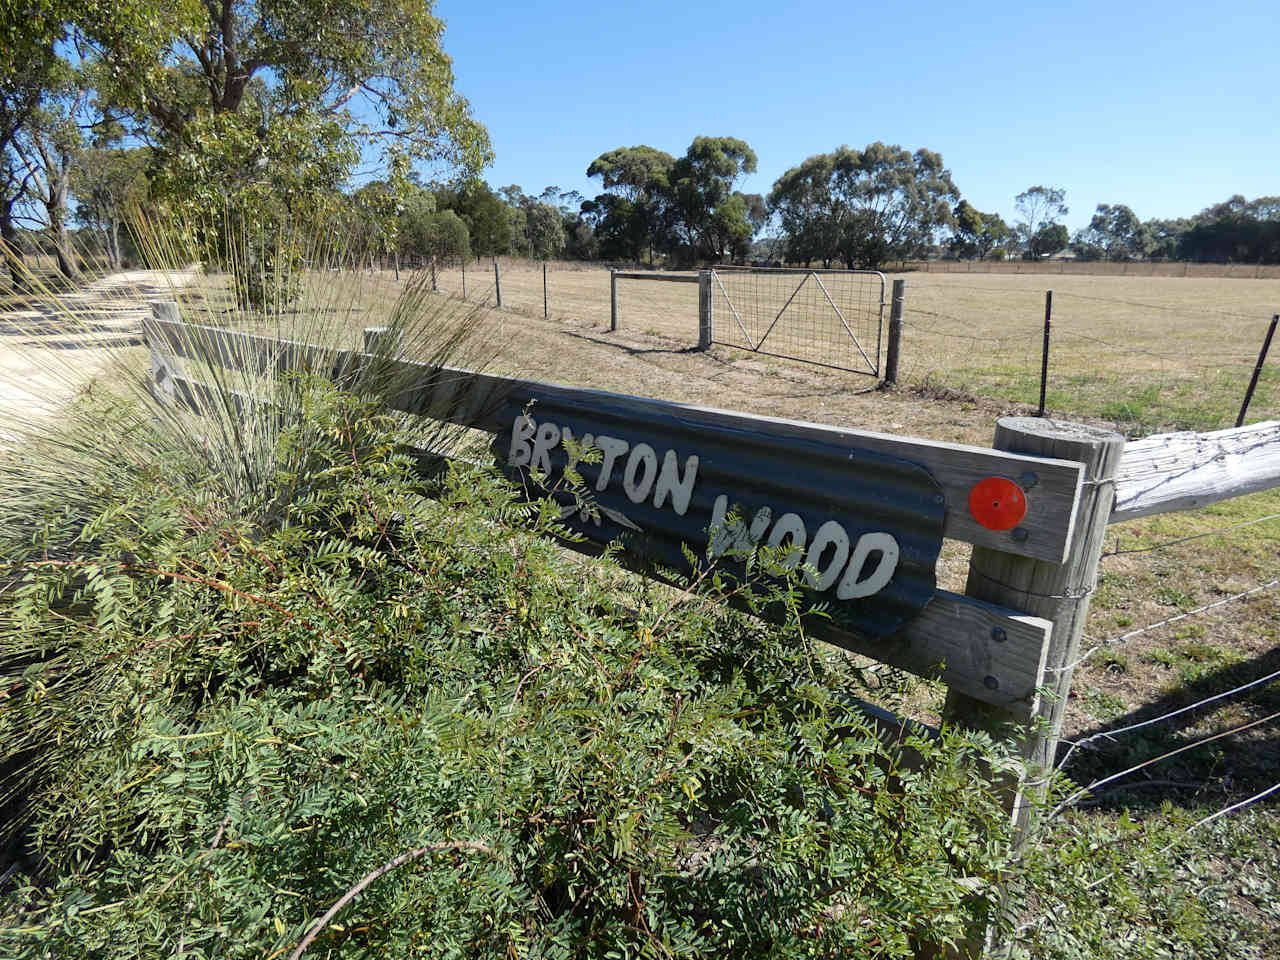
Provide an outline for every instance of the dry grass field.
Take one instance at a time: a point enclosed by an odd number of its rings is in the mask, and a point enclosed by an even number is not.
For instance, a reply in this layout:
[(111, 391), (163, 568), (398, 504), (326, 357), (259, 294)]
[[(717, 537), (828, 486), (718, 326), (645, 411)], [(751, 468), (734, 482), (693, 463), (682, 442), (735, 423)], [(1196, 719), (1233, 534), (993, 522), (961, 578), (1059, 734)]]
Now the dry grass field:
[[(1054, 333), (1049, 405), (1059, 415), (1113, 426), (1133, 435), (1171, 425), (1205, 427), (1233, 422), (1268, 319), (1280, 306), (1280, 280), (908, 274), (901, 387), (877, 391), (874, 378), (719, 346), (697, 351), (697, 286), (624, 280), (619, 331), (609, 332), (609, 272), (599, 267), (550, 264), (547, 275), (548, 318), (543, 317), (542, 265), (501, 261), (504, 310), (492, 310), (461, 300), (461, 270), (439, 273), (440, 298), (428, 298), (428, 308), (461, 315), (479, 310), (478, 345), (469, 352), (494, 370), (588, 387), (884, 432), (987, 445), (999, 415), (1022, 411), (1037, 398), (1044, 290), (1054, 290)], [(1280, 578), (1280, 488), (1193, 511), (1133, 521), (1110, 528), (1084, 647), (1097, 650), (1077, 670), (1063, 734), (1073, 740), (1146, 721), (1280, 670), (1280, 588), (1242, 594)], [(1116, 829), (1118, 851), (1148, 842), (1161, 847), (1200, 817), (1250, 797), (1280, 779), (1280, 729), (1266, 718), (1280, 710), (1280, 683), (1273, 680), (1075, 754), (1067, 774), (1081, 784), (1150, 760), (1151, 766), (1100, 791), (1056, 826), (1055, 842), (1068, 843), (1080, 831)], [(1178, 857), (1192, 870), (1250, 878), (1280, 868), (1280, 817), (1265, 803), (1246, 813), (1239, 829), (1224, 819), (1221, 834), (1194, 834)], [(334, 334), (346, 347), (359, 344), (361, 327), (382, 323), (401, 286), (389, 272), (373, 274), (311, 273), (298, 313), (328, 310), (346, 324)], [(1248, 956), (1280, 956), (1276, 905), (1234, 886), (1212, 910), (1199, 902), (1199, 880), (1161, 881), (1173, 907), (1189, 915), (1202, 908), (1256, 947)], [(227, 287), (220, 278), (205, 278), (187, 292), (192, 319), (223, 322)], [(1278, 343), (1249, 420), (1280, 418), (1280, 347)], [(948, 541), (938, 571), (940, 586), (963, 590), (968, 548)], [(466, 267), (468, 300), (493, 299), (493, 266)], [(921, 682), (912, 700), (921, 719), (937, 719), (941, 690)], [(1213, 745), (1156, 761), (1161, 755), (1226, 731)], [(1103, 642), (1166, 621), (1121, 643)], [(1251, 721), (1262, 721), (1244, 734), (1228, 731)], [(1105, 866), (1098, 866), (1098, 884), (1112, 881)]]
[[(952, 392), (1028, 404), (1038, 403), (1046, 290), (1054, 294), (1047, 405), (1059, 413), (1110, 421), (1130, 435), (1172, 428), (1209, 429), (1233, 424), (1271, 316), (1280, 311), (1280, 279), (1236, 279), (1217, 277), (1056, 276), (1052, 274), (980, 275), (911, 272), (887, 275), (888, 282), (900, 276), (907, 281), (900, 379), (905, 385), (929, 392)], [(620, 333), (642, 334), (693, 346), (697, 337), (697, 286), (623, 279), (619, 281)], [(553, 263), (547, 266), (547, 309), (551, 319), (607, 330), (610, 309), (608, 272), (605, 268)], [(543, 312), (543, 277), (541, 264), (500, 261), (504, 310), (539, 319)], [(1250, 420), (1280, 417), (1280, 347), (1278, 343), (1251, 406)], [(487, 261), (465, 268), (468, 300), (494, 302), (494, 265)], [(463, 271), (454, 268), (438, 274), (439, 290), (461, 297)], [(826, 380), (813, 368), (778, 367), (765, 356), (755, 356), (764, 369)], [(718, 340), (736, 337), (727, 311), (717, 309)], [(833, 340), (829, 329), (838, 322), (827, 312), (822, 340)]]

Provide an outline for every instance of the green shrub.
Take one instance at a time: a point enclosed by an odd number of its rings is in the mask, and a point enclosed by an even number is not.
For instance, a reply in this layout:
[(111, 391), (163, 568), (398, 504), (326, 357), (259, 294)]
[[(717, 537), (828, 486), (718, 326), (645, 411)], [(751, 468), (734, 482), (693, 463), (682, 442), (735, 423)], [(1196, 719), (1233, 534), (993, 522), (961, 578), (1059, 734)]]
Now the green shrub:
[[(1005, 815), (982, 779), (991, 741), (947, 732), (941, 742), (911, 739), (925, 763), (906, 771), (846, 697), (859, 675), (843, 655), (808, 643), (796, 626), (772, 627), (728, 610), (714, 573), (683, 594), (624, 574), (609, 561), (570, 559), (554, 538), (565, 534), (553, 505), (527, 502), (493, 471), (456, 465), (433, 481), (422, 480), (395, 424), (368, 402), (317, 385), (308, 395), (308, 417), (283, 431), (271, 480), (237, 504), (200, 464), (156, 441), (145, 464), (81, 482), (100, 496), (99, 511), (66, 511), (52, 495), (0, 544), (10, 589), (0, 602), (0, 750), (10, 777), (13, 850), (21, 856), (20, 882), (0, 899), (0, 945), (13, 957), (280, 956), (297, 946), (327, 908), (371, 871), (409, 853), (320, 929), (309, 955), (470, 957), (911, 956), (915, 943), (960, 938), (985, 921), (1004, 862)], [(765, 580), (751, 588), (766, 599), (791, 587)]]

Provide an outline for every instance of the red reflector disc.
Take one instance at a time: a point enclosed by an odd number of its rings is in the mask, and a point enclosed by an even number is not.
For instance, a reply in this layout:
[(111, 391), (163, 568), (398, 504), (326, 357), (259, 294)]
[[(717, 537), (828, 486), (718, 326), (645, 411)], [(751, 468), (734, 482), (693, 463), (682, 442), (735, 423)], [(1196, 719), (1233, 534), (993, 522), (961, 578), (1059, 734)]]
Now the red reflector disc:
[(997, 477), (989, 477), (977, 483), (972, 489), (969, 498), (970, 511), (976, 521), (986, 528), (996, 530), (1008, 530), (1018, 525), (1026, 514), (1027, 506), (1026, 496), (1020, 487), (1008, 479)]

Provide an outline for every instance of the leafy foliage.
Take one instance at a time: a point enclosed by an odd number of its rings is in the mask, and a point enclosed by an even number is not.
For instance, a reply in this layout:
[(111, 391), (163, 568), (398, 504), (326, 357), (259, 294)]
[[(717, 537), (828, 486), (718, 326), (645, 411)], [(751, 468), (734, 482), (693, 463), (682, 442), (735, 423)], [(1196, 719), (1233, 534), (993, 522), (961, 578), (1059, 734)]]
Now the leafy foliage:
[(930, 245), (936, 230), (953, 222), (950, 204), (960, 197), (940, 154), (923, 149), (914, 152), (876, 142), (859, 151), (843, 146), (831, 153), (814, 156), (783, 174), (775, 183), (768, 197), (769, 209), (778, 217), (786, 239), (786, 259), (807, 263), (818, 258), (828, 267), (836, 259), (850, 267), (876, 267), (889, 259), (910, 256)]
[[(315, 953), (456, 956), (832, 955), (909, 956), (916, 941), (959, 937), (984, 918), (1003, 859), (1001, 806), (978, 784), (991, 742), (949, 734), (940, 742), (910, 739), (926, 760), (920, 770), (903, 770), (844, 694), (858, 676), (845, 658), (726, 609), (713, 569), (684, 594), (623, 578), (610, 564), (570, 564), (556, 544), (560, 514), (484, 470), (456, 465), (435, 481), (424, 480), (402, 434), (375, 403), (306, 381), (306, 416), (282, 433), (271, 482), (240, 503), (179, 449), (83, 483), (100, 498), (98, 511), (68, 514), (57, 497), (23, 504), (37, 522), (2, 546), (11, 587), (0, 608), (0, 649), (7, 706), (0, 728), (26, 867), (20, 889), (5, 896), (0, 936), (13, 956), (265, 955), (297, 945), (324, 909), (369, 872), (407, 851), (427, 851), (383, 875), (318, 933)], [(126, 415), (104, 419), (108, 443), (145, 429)]]

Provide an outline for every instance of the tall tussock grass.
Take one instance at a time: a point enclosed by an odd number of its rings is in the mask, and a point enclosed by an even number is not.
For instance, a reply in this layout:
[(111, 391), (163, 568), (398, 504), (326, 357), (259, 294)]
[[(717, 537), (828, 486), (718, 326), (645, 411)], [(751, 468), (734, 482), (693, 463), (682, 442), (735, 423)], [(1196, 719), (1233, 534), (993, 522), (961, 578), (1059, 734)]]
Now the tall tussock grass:
[[(531, 498), (477, 458), (464, 424), (393, 414), (385, 401), (412, 387), (392, 353), (426, 364), (473, 367), (485, 358), (484, 316), (434, 297), (422, 277), (397, 283), (351, 267), (365, 261), (332, 233), (266, 239), (244, 223), (206, 257), (197, 228), (144, 222), (138, 232), (149, 259), (191, 279), (160, 292), (178, 308), (158, 371), (144, 348), (117, 348), (88, 365), (73, 352), (27, 347), (61, 387), (60, 404), (8, 405), (0, 432), (0, 769), (3, 776), (0, 953), (17, 956), (346, 957), (911, 957), (930, 945), (974, 938), (994, 912), (1007, 856), (1004, 811), (986, 776), (998, 748), (979, 734), (909, 739), (923, 765), (908, 771), (846, 696), (864, 677), (845, 655), (809, 642), (798, 622), (770, 626), (731, 609), (731, 595), (755, 608), (800, 607), (795, 580), (723, 581), (705, 559), (682, 592), (624, 575), (610, 560), (571, 560), (556, 541), (571, 537), (553, 503)], [(51, 295), (53, 321), (87, 337), (98, 320)], [(226, 345), (214, 329), (262, 336), (238, 356), (207, 360)], [(204, 385), (195, 413), (168, 396), (175, 377)], [(372, 357), (352, 360), (366, 327), (380, 327)], [(451, 459), (445, 471), (422, 472), (422, 451)], [(299, 343), (334, 351), (299, 365)]]

